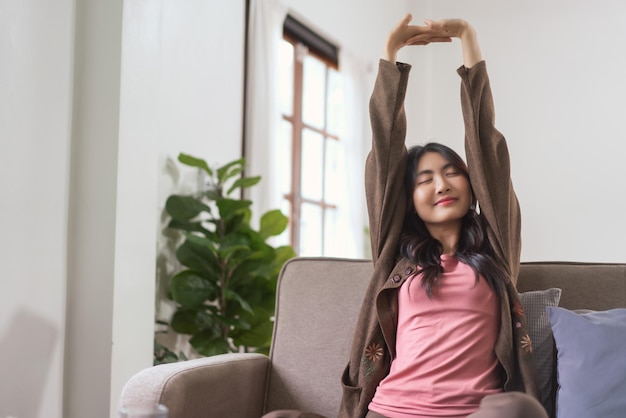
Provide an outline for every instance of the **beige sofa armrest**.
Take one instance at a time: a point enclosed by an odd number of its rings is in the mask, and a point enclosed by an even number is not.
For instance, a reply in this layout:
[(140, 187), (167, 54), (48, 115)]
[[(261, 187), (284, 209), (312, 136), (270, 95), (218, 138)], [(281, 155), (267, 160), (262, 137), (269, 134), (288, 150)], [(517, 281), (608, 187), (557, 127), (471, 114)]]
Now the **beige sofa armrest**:
[(269, 360), (265, 355), (246, 353), (233, 353), (169, 364), (160, 365), (142, 370), (131, 378), (124, 387), (120, 400), (120, 405), (127, 405), (139, 403), (162, 403), (170, 409), (169, 418), (259, 418), (263, 413), (266, 378)]

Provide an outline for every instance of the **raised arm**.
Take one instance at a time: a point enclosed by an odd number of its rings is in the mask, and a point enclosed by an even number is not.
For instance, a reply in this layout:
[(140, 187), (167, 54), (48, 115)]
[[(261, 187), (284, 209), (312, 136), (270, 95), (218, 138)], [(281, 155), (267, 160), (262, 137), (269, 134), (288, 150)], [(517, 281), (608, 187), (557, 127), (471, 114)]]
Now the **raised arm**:
[(369, 103), (372, 134), (372, 147), (366, 161), (365, 174), (365, 187), (368, 211), (373, 262), (377, 263), (381, 257), (391, 264), (395, 255), (395, 246), (400, 234), (401, 223), (396, 219), (403, 219), (406, 205), (406, 196), (404, 192), (403, 179), (407, 153), (405, 144), (406, 120), (404, 101), (410, 66), (405, 64), (396, 64), (381, 59), (375, 86)]
[(472, 186), (481, 210), (489, 225), (489, 238), (497, 254), (508, 266), (512, 281), (516, 283), (519, 270), (521, 247), (521, 216), (518, 201), (512, 183), (510, 173), (510, 159), (505, 137), (495, 128), (495, 114), (493, 98), (487, 71), (479, 46), (475, 30), (466, 22), (455, 22), (454, 27), (459, 28), (459, 38), (462, 43), (464, 65), (457, 70), (461, 78), (461, 102), (465, 127), (465, 148)]
[(521, 218), (519, 206), (510, 175), (510, 161), (508, 149), (504, 136), (495, 127), (494, 104), (485, 62), (482, 61), (470, 68), (462, 67), (457, 71), (461, 77), (461, 102), (465, 126), (465, 146), (471, 183), (482, 213), (490, 226), (489, 237), (496, 252), (508, 265), (512, 281), (516, 283), (518, 274), (521, 248)]

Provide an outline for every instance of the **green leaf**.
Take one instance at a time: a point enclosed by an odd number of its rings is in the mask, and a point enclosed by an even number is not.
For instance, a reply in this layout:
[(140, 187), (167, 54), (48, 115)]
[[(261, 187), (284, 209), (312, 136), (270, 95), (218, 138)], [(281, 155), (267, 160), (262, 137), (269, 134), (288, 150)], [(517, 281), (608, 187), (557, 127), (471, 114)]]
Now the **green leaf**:
[(245, 164), (245, 159), (243, 158), (231, 162), (217, 169), (217, 173), (218, 181), (220, 184), (224, 184), (223, 183), (228, 176), (228, 172), (231, 167), (240, 166), (238, 167), (243, 167)]
[(182, 163), (186, 165), (199, 168), (204, 170), (209, 176), (213, 177), (213, 172), (208, 165), (205, 160), (197, 158), (187, 154), (179, 153), (178, 160)]
[(174, 331), (181, 334), (185, 334), (192, 335), (198, 332), (196, 324), (196, 311), (192, 310), (178, 309), (174, 314), (171, 321), (171, 326)]
[(196, 272), (192, 270), (185, 270), (175, 275), (171, 280), (170, 289), (173, 299), (184, 308), (192, 309), (197, 308), (203, 305), (205, 301), (215, 299), (215, 294), (216, 290), (215, 285), (201, 276)]
[(248, 200), (237, 200), (224, 198), (216, 202), (218, 207), (220, 216), (224, 220), (228, 219), (235, 215), (237, 212), (247, 208), (253, 203)]
[(202, 226), (202, 222), (190, 222), (173, 219), (168, 223), (167, 227), (184, 231), (193, 232), (199, 232), (205, 235), (213, 234)]
[(296, 257), (296, 254), (292, 247), (288, 245), (284, 245), (286, 246), (280, 246), (276, 248), (275, 249), (276, 256), (276, 260), (282, 264), (292, 258)]
[(236, 346), (242, 345), (248, 347), (262, 347), (270, 345), (272, 336), (274, 323), (270, 319), (272, 314), (271, 312), (262, 308), (258, 308), (253, 314), (247, 315), (249, 314), (242, 315), (242, 318), (248, 321), (252, 324), (252, 328), (249, 330), (242, 330), (237, 333), (233, 333), (233, 341)]
[(289, 221), (288, 217), (283, 214), (280, 210), (272, 210), (265, 213), (262, 217), (260, 221), (260, 229), (259, 233), (265, 240), (271, 236), (276, 236), (281, 234), (287, 227)]
[[(258, 309), (263, 308), (273, 312), (275, 303), (275, 291), (271, 291), (266, 279), (258, 277), (253, 277), (245, 283), (241, 283), (236, 286), (230, 286), (235, 292), (249, 304), (253, 311), (257, 312)], [(230, 304), (226, 311), (226, 315), (240, 315), (247, 314), (239, 304)]]
[(213, 306), (205, 306), (206, 310), (205, 309), (197, 310), (194, 322), (197, 329), (200, 332), (207, 330), (211, 330), (215, 335), (219, 335), (220, 319), (218, 315), (218, 311), (217, 307)]
[[(249, 251), (249, 247), (245, 245), (240, 245), (238, 246), (234, 246), (228, 247), (224, 249), (220, 249), (218, 252), (220, 260), (230, 260), (236, 253)], [(241, 261), (237, 260), (236, 259), (236, 264), (237, 264)]]
[[(254, 350), (255, 353), (262, 354), (269, 356), (270, 353), (271, 345), (268, 344), (268, 345), (261, 347), (257, 347), (256, 350)], [(270, 342), (271, 344), (271, 341)]]
[(269, 321), (259, 324), (246, 333), (242, 333), (237, 339), (236, 344), (239, 345), (243, 345), (249, 347), (262, 347), (268, 345), (270, 345), (272, 336), (273, 328), (273, 323)]
[(211, 209), (206, 205), (194, 197), (190, 196), (171, 195), (167, 200), (165, 208), (168, 214), (173, 218), (179, 220), (186, 221), (194, 218), (202, 212), (206, 212), (211, 213)]
[(254, 177), (243, 177), (235, 181), (233, 184), (228, 190), (226, 194), (229, 195), (236, 189), (239, 188), (246, 188), (251, 187), (257, 184), (261, 180), (261, 176), (258, 176)]
[(251, 324), (247, 321), (237, 316), (233, 322), (233, 327), (238, 330), (242, 330), (246, 331), (251, 329), (252, 328)]
[(155, 341), (154, 344), (154, 358), (153, 365), (172, 363), (179, 361), (179, 357), (173, 352), (166, 347), (159, 343)]
[(239, 303), (240, 306), (246, 311), (253, 314), (254, 312), (246, 300), (243, 299), (240, 295), (233, 291), (229, 289), (225, 289), (225, 295), (227, 300), (233, 300)]
[(225, 183), (227, 181), (231, 178), (235, 176), (241, 174), (239, 173), (243, 172), (243, 166), (241, 166), (231, 170), (226, 173), (222, 181)]
[(277, 276), (285, 263), (290, 259), (296, 257), (296, 253), (291, 246), (280, 246), (275, 249), (275, 257), (273, 263), (273, 275)]
[(226, 235), (237, 233), (242, 230), (245, 230), (247, 226), (246, 223), (246, 213), (244, 212), (249, 212), (249, 209), (245, 209), (240, 211), (232, 216), (228, 219), (224, 220), (223, 224), (223, 230)]
[(261, 268), (269, 262), (263, 259), (247, 258), (241, 261), (238, 265), (232, 269), (231, 276), (231, 286), (238, 286), (240, 285), (244, 286), (249, 283), (254, 279), (256, 275), (256, 271)]
[(203, 332), (193, 336), (189, 342), (199, 353), (206, 356), (210, 356), (227, 353), (231, 351), (231, 347), (227, 341), (221, 337), (216, 337), (210, 332)]
[(176, 252), (176, 257), (180, 263), (189, 268), (198, 272), (202, 277), (211, 281), (218, 281), (214, 276), (219, 275), (219, 268), (212, 245), (210, 240), (205, 239), (189, 234), (186, 240), (178, 248)]
[(222, 189), (218, 187), (205, 191), (202, 195), (202, 196), (209, 200), (214, 201), (218, 200), (224, 197), (222, 194)]

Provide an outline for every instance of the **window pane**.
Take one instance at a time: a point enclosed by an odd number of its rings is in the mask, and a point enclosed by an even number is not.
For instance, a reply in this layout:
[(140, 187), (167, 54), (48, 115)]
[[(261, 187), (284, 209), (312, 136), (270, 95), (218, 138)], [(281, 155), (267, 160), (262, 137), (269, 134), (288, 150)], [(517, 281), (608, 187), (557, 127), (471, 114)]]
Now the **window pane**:
[(276, 177), (277, 179), (280, 193), (284, 195), (291, 193), (292, 167), (292, 125), (289, 121), (282, 120), (279, 125), (276, 151), (277, 155), (275, 161), (276, 164), (275, 169)]
[(342, 192), (342, 186), (344, 182), (342, 180), (342, 175), (339, 171), (339, 154), (338, 156), (339, 148), (339, 144), (337, 140), (326, 138), (325, 178), (324, 200), (329, 203), (334, 204), (338, 203)]
[(318, 256), (322, 255), (322, 210), (320, 206), (312, 204), (304, 203), (301, 205), (300, 240), (300, 256)]
[(341, 125), (346, 122), (343, 113), (344, 108), (343, 105), (344, 100), (340, 74), (334, 68), (329, 68), (328, 72), (327, 117), (327, 132), (334, 134), (338, 134), (343, 131), (344, 127)]
[(338, 241), (337, 234), (344, 232), (339, 229), (337, 221), (337, 211), (333, 209), (326, 209), (324, 212), (324, 256), (342, 256), (341, 249), (337, 245)]
[(306, 55), (303, 62), (303, 122), (320, 129), (324, 129), (325, 101), (326, 79), (326, 66), (323, 62), (311, 55)]
[(293, 114), (293, 87), (294, 83), (293, 79), (294, 75), (294, 49), (292, 44), (284, 40), (280, 43), (279, 50), (278, 81), (279, 83), (279, 104), (281, 113), (290, 116)]
[(323, 196), (323, 165), (324, 139), (322, 135), (316, 132), (304, 128), (302, 135), (302, 148), (301, 167), (302, 171), (301, 192), (303, 197), (315, 200), (321, 200)]

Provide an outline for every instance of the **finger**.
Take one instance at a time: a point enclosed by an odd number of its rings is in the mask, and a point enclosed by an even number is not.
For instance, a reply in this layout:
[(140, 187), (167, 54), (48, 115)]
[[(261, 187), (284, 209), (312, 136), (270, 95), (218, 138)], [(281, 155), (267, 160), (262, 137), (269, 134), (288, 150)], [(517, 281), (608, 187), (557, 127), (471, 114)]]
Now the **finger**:
[(400, 26), (404, 26), (408, 25), (411, 21), (412, 19), (412, 15), (411, 13), (407, 13), (402, 20), (399, 25)]
[(431, 42), (430, 41), (422, 40), (423, 41), (408, 42), (405, 44), (409, 46), (422, 45), (427, 45)]
[(448, 38), (448, 35), (444, 34), (437, 33), (433, 33), (427, 32), (429, 33), (420, 33), (411, 37), (407, 39), (406, 43), (409, 44), (415, 44), (419, 42), (428, 41), (439, 38)]
[(450, 37), (436, 37), (430, 39), (430, 42), (452, 42), (452, 38)]
[(406, 43), (409, 44), (415, 44), (419, 42), (425, 41), (432, 37), (430, 34), (425, 33), (421, 33), (407, 39)]
[(415, 37), (408, 41), (407, 41), (406, 45), (426, 45), (430, 43), (441, 43), (452, 42), (452, 38), (450, 37)]
[(436, 36), (438, 37), (430, 38), (430, 42), (452, 42), (452, 37), (448, 36)]

